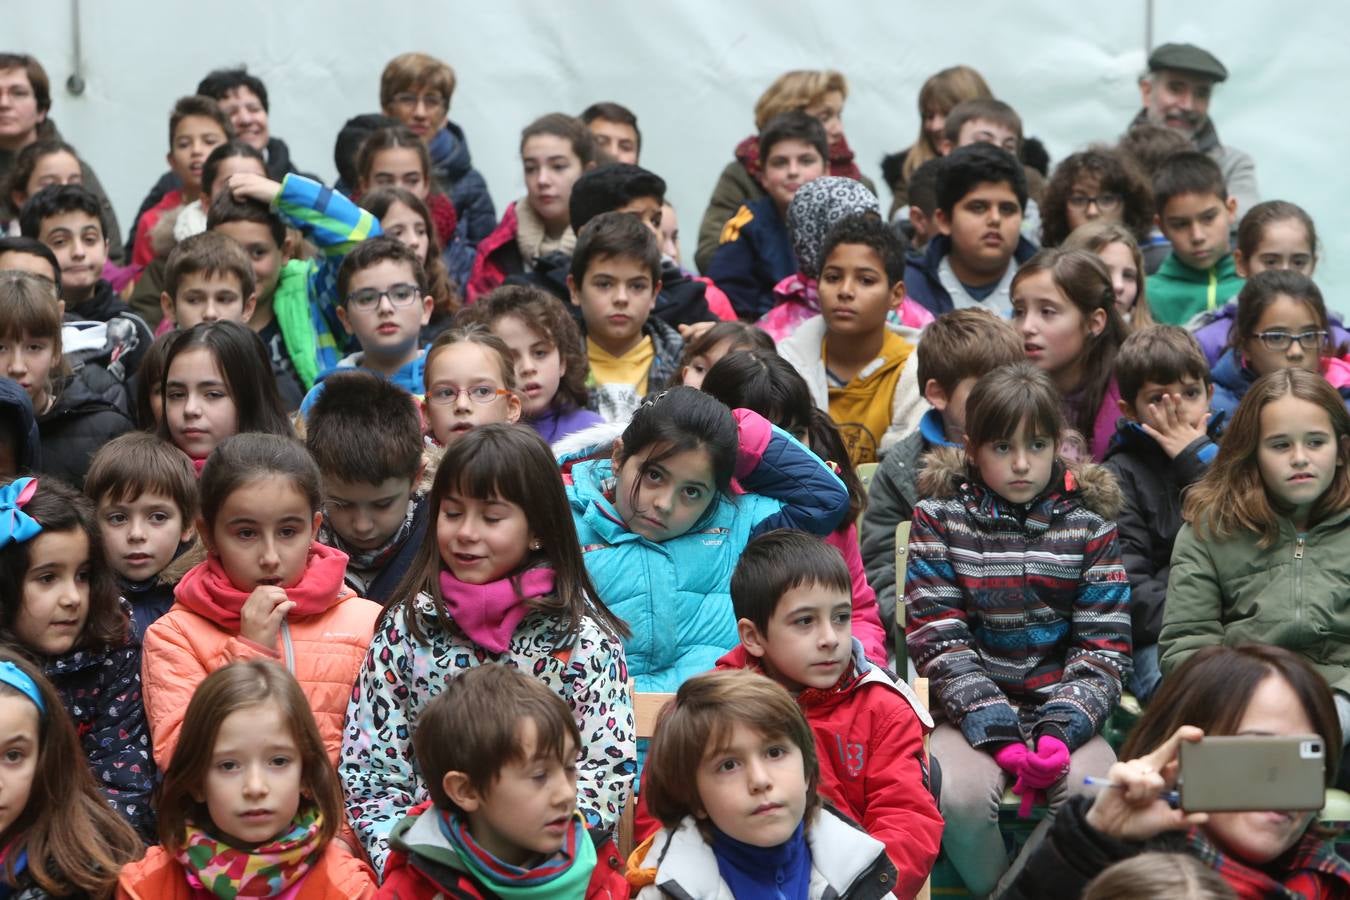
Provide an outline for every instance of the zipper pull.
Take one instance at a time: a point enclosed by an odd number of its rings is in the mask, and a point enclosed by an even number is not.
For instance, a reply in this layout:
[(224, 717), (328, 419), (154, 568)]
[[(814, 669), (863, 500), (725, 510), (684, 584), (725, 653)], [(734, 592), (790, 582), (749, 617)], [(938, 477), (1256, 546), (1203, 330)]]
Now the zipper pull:
[(1303, 559), (1304, 555), (1305, 538), (1301, 535), (1297, 537), (1294, 552), (1294, 559), (1299, 560)]

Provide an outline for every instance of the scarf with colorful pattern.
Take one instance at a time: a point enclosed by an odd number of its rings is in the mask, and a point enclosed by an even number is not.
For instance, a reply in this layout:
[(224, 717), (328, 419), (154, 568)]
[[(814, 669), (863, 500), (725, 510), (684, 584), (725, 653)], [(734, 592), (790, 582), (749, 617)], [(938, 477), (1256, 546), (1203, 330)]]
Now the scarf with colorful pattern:
[(252, 849), (237, 847), (191, 822), (187, 824), (184, 845), (176, 858), (185, 868), (190, 885), (223, 900), (250, 897), (272, 897), (290, 896), (319, 858), (324, 848), (319, 839), (324, 819), (316, 807), (310, 806), (299, 810), (287, 831), (271, 841)]
[(1272, 897), (1281, 900), (1321, 900), (1346, 896), (1350, 889), (1350, 866), (1336, 854), (1329, 842), (1312, 833), (1307, 833), (1280, 858), (1260, 869), (1248, 865), (1222, 852), (1198, 830), (1192, 830), (1188, 839), (1190, 851), (1220, 875), (1240, 900), (1265, 900)]
[[(469, 831), (468, 822), (455, 813), (442, 811), (437, 814), (441, 832), (457, 853), (466, 870), (475, 878), (504, 900), (544, 897), (582, 900), (596, 863), (596, 851), (580, 814), (574, 812), (570, 828), (559, 851), (531, 867), (516, 866), (506, 863), (478, 844)], [(540, 893), (546, 885), (546, 893)]]

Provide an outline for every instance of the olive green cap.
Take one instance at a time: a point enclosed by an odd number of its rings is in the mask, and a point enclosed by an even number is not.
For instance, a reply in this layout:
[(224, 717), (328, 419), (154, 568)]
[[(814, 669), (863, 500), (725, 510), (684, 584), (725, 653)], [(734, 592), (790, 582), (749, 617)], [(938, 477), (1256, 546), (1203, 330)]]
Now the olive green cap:
[(1192, 44), (1166, 43), (1154, 49), (1147, 60), (1150, 73), (1162, 70), (1174, 70), (1194, 74), (1220, 82), (1226, 81), (1229, 72), (1216, 57), (1207, 51)]

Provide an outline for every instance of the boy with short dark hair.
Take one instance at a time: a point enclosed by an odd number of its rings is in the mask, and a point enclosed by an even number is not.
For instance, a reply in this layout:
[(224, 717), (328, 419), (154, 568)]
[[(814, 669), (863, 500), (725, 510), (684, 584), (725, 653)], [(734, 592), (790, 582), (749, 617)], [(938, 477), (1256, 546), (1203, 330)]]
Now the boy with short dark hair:
[(1155, 325), (1132, 333), (1121, 346), (1115, 363), (1122, 418), (1103, 465), (1115, 475), (1125, 498), (1117, 521), (1122, 559), (1130, 580), (1134, 670), (1130, 687), (1141, 702), (1151, 697), (1162, 677), (1158, 662), (1158, 645), (1169, 578), (1172, 550), (1182, 524), (1182, 493), (1202, 477), (1218, 451), (1216, 440), (1223, 423), (1211, 420), (1209, 410), (1213, 388), (1205, 355), (1194, 337), (1180, 326)]
[(1173, 154), (1163, 162), (1152, 180), (1157, 223), (1173, 250), (1147, 282), (1148, 303), (1156, 322), (1184, 326), (1195, 314), (1220, 308), (1241, 290), (1243, 279), (1238, 275), (1230, 248), (1230, 232), (1236, 212), (1236, 200), (1228, 195), (1221, 169), (1209, 156), (1196, 150)]
[(911, 251), (921, 255), (930, 239), (939, 232), (934, 218), (937, 207), (937, 182), (942, 163), (941, 158), (933, 158), (922, 164), (913, 172), (908, 183), (908, 221), (910, 226), (908, 237)]
[(918, 429), (905, 437), (885, 455), (872, 480), (859, 532), (867, 579), (876, 592), (882, 620), (889, 627), (894, 621), (898, 602), (895, 563), (895, 531), (898, 524), (911, 518), (913, 509), (920, 499), (918, 480), (924, 455), (937, 446), (960, 446), (964, 443), (966, 398), (977, 380), (999, 366), (1024, 361), (1023, 340), (1013, 326), (983, 309), (973, 308), (948, 312), (924, 328), (916, 350), (918, 388), (931, 408), (923, 415)]
[(212, 98), (196, 95), (181, 97), (175, 104), (169, 119), (169, 150), (167, 158), (171, 171), (181, 182), (181, 188), (166, 192), (160, 201), (148, 209), (140, 216), (133, 238), (131, 262), (140, 267), (148, 265), (157, 255), (151, 233), (164, 215), (198, 199), (201, 194), (201, 177), (206, 158), (214, 147), (234, 138), (230, 120)]
[(828, 137), (820, 121), (804, 112), (794, 111), (778, 115), (766, 124), (759, 137), (759, 156), (764, 165), (759, 180), (768, 196), (744, 204), (726, 223), (706, 274), (725, 292), (741, 319), (752, 321), (770, 311), (777, 302), (773, 289), (781, 280), (799, 271), (786, 223), (787, 208), (798, 187), (825, 174), (829, 156)]
[(74, 360), (97, 362), (122, 382), (134, 373), (153, 337), (146, 323), (129, 308), (102, 274), (109, 253), (100, 198), (82, 185), (51, 185), (37, 192), (24, 205), (19, 219), (23, 236), (39, 240), (54, 253), (61, 271), (58, 286), (65, 305), (63, 318), (68, 322), (63, 342)]
[[(665, 209), (666, 182), (657, 175), (638, 166), (622, 163), (611, 163), (587, 171), (574, 183), (569, 202), (569, 219), (577, 234), (593, 217), (606, 212), (636, 213), (660, 240)], [(661, 270), (661, 286), (653, 314), (674, 327), (705, 321), (717, 321), (718, 317), (710, 310), (707, 296), (708, 284), (684, 273), (674, 259), (667, 259), (663, 254)]]
[(115, 571), (122, 596), (130, 603), (133, 634), (141, 642), (147, 628), (173, 606), (175, 586), (185, 573), (205, 557), (199, 548), (190, 553), (195, 537), (193, 524), (198, 510), (198, 483), (191, 462), (178, 448), (148, 432), (134, 431), (121, 435), (102, 447), (94, 456), (84, 483), (84, 492), (96, 506), (106, 562)]
[(349, 555), (345, 582), (361, 596), (387, 605), (423, 541), (427, 525), (427, 507), (418, 490), (423, 471), (421, 415), (408, 392), (393, 383), (364, 370), (352, 369), (334, 374), (325, 382), (331, 387), (315, 399), (307, 414), (305, 442), (321, 473), (326, 501), (318, 540)]
[(419, 345), (420, 330), (429, 320), (434, 303), (423, 266), (412, 248), (393, 238), (378, 236), (360, 243), (344, 258), (337, 277), (338, 316), (346, 330), (354, 336), (361, 349), (345, 357), (333, 368), (322, 372), (300, 406), (302, 414), (307, 414), (319, 396), (325, 392), (327, 380), (333, 374), (358, 368), (370, 371), (388, 380), (410, 394), (420, 398), (424, 388), (424, 365), (427, 351)]
[(630, 896), (623, 863), (608, 832), (588, 831), (576, 808), (576, 756), (582, 739), (568, 705), (543, 682), (511, 667), (484, 663), (451, 680), (421, 714), (413, 739), (418, 766), (431, 796), (396, 825), (390, 837), (391, 851), (378, 897), (393, 900), (429, 900), (442, 897), (515, 898), (527, 900), (563, 897), (608, 900)]
[(658, 239), (636, 214), (609, 212), (595, 217), (579, 233), (567, 281), (573, 306), (579, 307), (590, 367), (589, 379), (590, 407), (610, 422), (627, 422), (647, 393), (663, 389), (678, 373), (684, 343), (676, 330), (651, 314), (661, 287), (661, 255)]
[(817, 407), (827, 411), (838, 427), (853, 465), (877, 461), (882, 450), (900, 438), (902, 423), (895, 418), (908, 407), (908, 393), (902, 389), (901, 375), (913, 346), (903, 335), (915, 336), (913, 331), (893, 323), (890, 315), (905, 299), (903, 244), (893, 230), (876, 216), (856, 215), (839, 221), (825, 239), (819, 280), (820, 314), (804, 321), (780, 346), (781, 355), (805, 378)]
[(581, 119), (591, 131), (598, 151), (616, 162), (634, 165), (638, 165), (641, 149), (641, 136), (636, 115), (626, 107), (615, 102), (596, 102), (581, 113)]
[[(252, 173), (236, 173), (208, 210), (207, 229), (227, 234), (243, 247), (254, 268), (258, 300), (249, 323), (269, 349), (274, 373), (280, 377), (289, 374), (298, 381), (302, 393), (295, 398), (296, 405), (322, 372), (335, 367), (350, 343), (346, 328), (337, 313), (337, 276), (345, 255), (367, 238), (381, 233), (378, 220), (344, 196), (300, 175), (287, 175), (282, 184)], [(292, 249), (286, 237), (286, 225), (296, 228), (322, 251), (318, 260), (288, 259)]]
[(992, 98), (977, 98), (958, 103), (948, 114), (943, 125), (943, 136), (940, 148), (944, 156), (956, 148), (976, 143), (985, 143), (999, 147), (1015, 157), (1019, 155), (1023, 134), (1022, 121), (1014, 109), (1008, 103)]
[(1017, 266), (1035, 253), (1037, 247), (1019, 233), (1027, 200), (1027, 184), (1022, 165), (1009, 153), (990, 144), (978, 143), (955, 149), (944, 160), (938, 173), (936, 223), (939, 233), (930, 240), (923, 254), (912, 254), (907, 261), (905, 280), (909, 296), (937, 316), (956, 308), (981, 306), (1004, 318), (1011, 317), (1011, 282)]
[(232, 320), (246, 325), (254, 311), (257, 299), (254, 271), (249, 259), (237, 242), (222, 233), (209, 231), (181, 240), (170, 253), (166, 264), (164, 289), (160, 299), (163, 315), (173, 328), (186, 330), (203, 321)]
[(815, 536), (782, 529), (754, 538), (743, 551), (731, 579), (731, 596), (741, 644), (717, 661), (720, 669), (746, 668), (767, 675), (793, 693), (813, 732), (820, 764), (819, 792), (884, 845), (898, 872), (895, 896), (911, 897), (925, 881), (938, 855), (944, 821), (929, 790), (923, 735), (934, 726), (929, 713), (908, 686), (868, 660), (851, 630), (852, 597), (849, 572), (838, 552)]

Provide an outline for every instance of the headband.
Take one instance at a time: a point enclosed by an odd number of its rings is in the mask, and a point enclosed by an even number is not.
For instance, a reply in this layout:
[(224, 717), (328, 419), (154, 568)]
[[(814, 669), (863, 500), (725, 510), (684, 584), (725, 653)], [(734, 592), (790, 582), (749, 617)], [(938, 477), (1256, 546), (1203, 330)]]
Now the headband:
[(0, 549), (12, 543), (24, 543), (42, 533), (42, 525), (21, 510), (32, 498), (38, 487), (38, 479), (31, 477), (23, 477), (12, 481), (0, 489)]
[(0, 684), (5, 684), (19, 691), (34, 703), (37, 707), (40, 715), (45, 715), (46, 710), (38, 686), (31, 677), (12, 661), (6, 660), (0, 660)]

